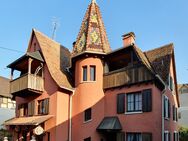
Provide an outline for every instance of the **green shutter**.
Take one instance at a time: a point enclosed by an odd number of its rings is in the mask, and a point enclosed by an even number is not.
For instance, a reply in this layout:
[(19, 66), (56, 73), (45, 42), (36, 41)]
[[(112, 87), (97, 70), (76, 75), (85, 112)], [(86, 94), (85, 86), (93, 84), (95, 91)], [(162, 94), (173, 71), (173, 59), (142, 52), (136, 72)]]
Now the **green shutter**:
[(142, 133), (142, 141), (152, 141), (152, 133)]
[(118, 132), (117, 135), (117, 141), (125, 141), (125, 132)]
[(176, 119), (175, 114), (176, 114), (176, 110), (174, 104), (173, 106), (173, 110), (172, 108), (173, 116), (173, 121), (177, 120)]
[(150, 89), (146, 89), (148, 90), (143, 90), (142, 93), (142, 111), (145, 112), (151, 112), (152, 110), (152, 90)]
[(169, 99), (168, 101), (168, 118), (172, 117), (171, 116), (171, 105)]
[(120, 114), (125, 113), (125, 94), (118, 94), (117, 97), (117, 114)]
[(173, 84), (174, 85), (172, 77), (170, 75), (170, 90), (173, 91), (173, 86), (174, 88)]
[(45, 114), (48, 114), (49, 112), (49, 99), (45, 99)]

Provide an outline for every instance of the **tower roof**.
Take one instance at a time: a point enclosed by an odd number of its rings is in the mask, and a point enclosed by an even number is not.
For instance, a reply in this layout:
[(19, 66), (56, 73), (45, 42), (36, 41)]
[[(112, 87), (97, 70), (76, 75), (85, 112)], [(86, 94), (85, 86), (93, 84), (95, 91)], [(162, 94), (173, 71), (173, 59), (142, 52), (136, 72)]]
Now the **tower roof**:
[(100, 11), (98, 5), (96, 4), (96, 0), (92, 0), (87, 10), (81, 26), (81, 28), (75, 43), (73, 47), (73, 56), (76, 55), (77, 55), (86, 51), (97, 53), (107, 53), (111, 51), (109, 43), (107, 37), (104, 25), (102, 19)]

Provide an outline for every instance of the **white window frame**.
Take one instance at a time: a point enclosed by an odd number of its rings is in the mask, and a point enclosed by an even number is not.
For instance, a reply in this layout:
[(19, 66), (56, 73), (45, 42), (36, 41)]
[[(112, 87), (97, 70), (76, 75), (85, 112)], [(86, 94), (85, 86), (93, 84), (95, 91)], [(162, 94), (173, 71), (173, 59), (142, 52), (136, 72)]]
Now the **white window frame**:
[(170, 132), (166, 130), (165, 132), (164, 130), (164, 141), (170, 141), (169, 136)]
[(168, 110), (170, 105), (169, 104), (169, 99), (165, 94), (164, 98), (165, 102), (164, 100), (164, 107), (165, 105), (164, 110), (165, 110), (164, 113), (164, 117), (165, 119), (169, 119), (169, 110)]
[[(174, 132), (177, 135), (177, 138), (175, 138), (175, 141), (179, 141), (179, 133), (177, 131), (174, 131)], [(173, 135), (173, 140), (174, 140), (174, 137), (176, 137)], [(177, 139), (178, 138), (178, 139)]]

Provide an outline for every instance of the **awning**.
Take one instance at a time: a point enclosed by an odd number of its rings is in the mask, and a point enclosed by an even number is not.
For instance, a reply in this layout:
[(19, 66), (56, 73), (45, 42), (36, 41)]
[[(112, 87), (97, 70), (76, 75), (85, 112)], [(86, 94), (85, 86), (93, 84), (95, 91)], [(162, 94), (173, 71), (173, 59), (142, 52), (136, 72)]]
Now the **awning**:
[(4, 122), (4, 125), (8, 125), (6, 126), (13, 125), (34, 125), (36, 126), (48, 120), (54, 116), (52, 115), (47, 115), (43, 116), (39, 116), (25, 117), (13, 118)]
[(98, 131), (117, 131), (122, 130), (122, 127), (120, 122), (118, 118), (119, 117), (105, 117), (102, 121), (97, 128)]

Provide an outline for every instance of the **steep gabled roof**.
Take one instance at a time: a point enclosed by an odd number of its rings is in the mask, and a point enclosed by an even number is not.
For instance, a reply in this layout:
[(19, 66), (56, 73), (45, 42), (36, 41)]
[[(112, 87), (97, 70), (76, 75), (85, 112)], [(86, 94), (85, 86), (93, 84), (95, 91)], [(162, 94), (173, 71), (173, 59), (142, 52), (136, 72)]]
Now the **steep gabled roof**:
[(170, 64), (173, 51), (173, 44), (167, 44), (169, 45), (162, 46), (162, 47), (151, 50), (145, 52), (145, 54), (150, 62), (156, 73), (160, 75), (160, 76), (163, 80), (165, 82), (168, 84), (168, 80), (170, 68)]
[[(43, 34), (38, 31), (34, 29), (32, 32), (32, 34), (31, 39), (34, 35), (35, 36), (38, 42), (41, 49), (41, 52), (43, 56), (49, 71), (52, 77), (59, 87), (71, 89), (72, 88), (68, 73), (67, 74), (66, 68), (69, 67), (70, 63), (70, 55), (71, 55), (68, 49), (64, 47), (60, 44), (49, 38)], [(32, 38), (30, 41), (31, 42)]]
[(11, 98), (12, 96), (10, 93), (10, 80), (4, 77), (0, 76), (0, 96), (7, 97)]
[(149, 61), (147, 57), (145, 55), (141, 50), (141, 49), (134, 45), (133, 48), (137, 54), (137, 55), (144, 65), (145, 65), (154, 75), (155, 71), (152, 67), (152, 66)]
[(105, 29), (100, 12), (99, 8), (95, 1), (93, 0), (92, 1), (90, 5), (89, 5), (86, 13), (82, 23), (81, 28), (76, 41), (73, 48), (73, 56), (77, 55), (86, 51), (88, 51), (96, 53), (106, 53), (111, 51), (109, 43), (107, 37)]

